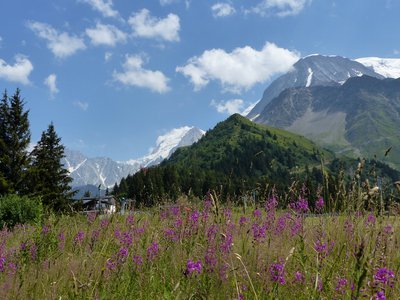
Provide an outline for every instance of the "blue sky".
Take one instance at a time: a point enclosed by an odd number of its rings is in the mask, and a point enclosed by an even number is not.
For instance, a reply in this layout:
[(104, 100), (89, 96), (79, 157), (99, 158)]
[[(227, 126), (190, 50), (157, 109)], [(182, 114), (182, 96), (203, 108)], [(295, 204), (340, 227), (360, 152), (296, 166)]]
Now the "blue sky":
[(52, 120), (64, 145), (90, 156), (107, 156), (117, 160), (126, 160), (146, 155), (158, 136), (174, 128), (188, 125), (207, 130), (233, 112), (242, 110), (259, 99), (263, 91), (273, 79), (287, 71), (298, 58), (314, 53), (339, 55), (351, 58), (371, 56), (388, 57), (400, 57), (400, 0), (256, 0), (242, 1), (180, 0), (45, 0), (36, 1), (15, 0), (0, 2), (0, 90), (7, 89), (10, 95), (19, 87), (30, 111), (32, 142), (36, 142)]

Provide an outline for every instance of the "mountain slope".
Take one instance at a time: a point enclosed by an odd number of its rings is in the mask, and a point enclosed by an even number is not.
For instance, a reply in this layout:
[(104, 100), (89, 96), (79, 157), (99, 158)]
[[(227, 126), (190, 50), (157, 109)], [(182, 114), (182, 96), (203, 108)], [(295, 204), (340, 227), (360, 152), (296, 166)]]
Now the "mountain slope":
[(383, 78), (383, 76), (377, 73), (360, 63), (349, 59), (338, 56), (312, 55), (301, 59), (293, 65), (293, 69), (292, 70), (273, 81), (264, 92), (262, 99), (257, 104), (250, 112), (247, 117), (254, 120), (264, 109), (268, 103), (286, 89), (296, 87), (329, 86), (336, 86), (344, 83), (349, 78), (363, 75), (367, 75), (379, 78)]
[(68, 170), (73, 180), (72, 186), (81, 186), (90, 185), (106, 187), (111, 187), (125, 177), (136, 172), (141, 168), (158, 164), (162, 161), (170, 156), (177, 148), (190, 145), (197, 141), (204, 135), (204, 131), (194, 127), (185, 127), (174, 129), (157, 139), (156, 147), (147, 155), (141, 158), (124, 162), (118, 162), (106, 157), (88, 158), (79, 152), (68, 149), (65, 152), (66, 157), (62, 160), (64, 165)]
[[(269, 103), (261, 113), (256, 122), (286, 129), (303, 135), (322, 145), (330, 148), (338, 152), (347, 152), (354, 155), (372, 157), (376, 154), (381, 159), (400, 169), (400, 117), (400, 79), (386, 79), (382, 80), (367, 76), (348, 79), (342, 86), (323, 87), (323, 86), (287, 89)], [(391, 153), (386, 157), (382, 155), (388, 147), (392, 147)]]

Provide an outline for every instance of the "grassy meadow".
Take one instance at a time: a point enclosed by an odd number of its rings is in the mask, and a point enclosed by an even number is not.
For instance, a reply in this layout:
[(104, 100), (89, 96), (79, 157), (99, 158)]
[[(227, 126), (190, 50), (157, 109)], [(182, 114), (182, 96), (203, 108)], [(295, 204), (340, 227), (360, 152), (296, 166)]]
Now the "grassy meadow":
[(0, 289), (3, 299), (400, 299), (399, 271), (400, 263), (399, 238), (399, 220), (393, 216), (380, 216), (373, 212), (355, 212), (330, 215), (324, 213), (324, 202), (322, 198), (317, 199), (310, 215), (309, 200), (300, 197), (284, 210), (277, 210), (278, 197), (271, 196), (261, 205), (244, 207), (221, 205), (210, 194), (201, 203), (191, 204), (183, 200), (175, 204), (142, 211), (134, 211), (129, 214), (108, 216), (100, 215), (51, 216), (43, 223), (35, 225), (19, 225), (10, 230), (4, 228), (0, 233)]

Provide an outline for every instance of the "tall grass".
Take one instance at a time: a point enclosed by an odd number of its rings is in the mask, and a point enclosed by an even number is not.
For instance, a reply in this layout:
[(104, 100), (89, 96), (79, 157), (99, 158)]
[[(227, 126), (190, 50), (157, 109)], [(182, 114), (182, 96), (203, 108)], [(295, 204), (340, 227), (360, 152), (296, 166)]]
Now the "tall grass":
[(397, 217), (381, 216), (373, 212), (354, 211), (336, 215), (324, 215), (324, 201), (319, 197), (314, 214), (310, 215), (309, 201), (301, 197), (295, 199), (286, 210), (277, 210), (278, 197), (270, 196), (261, 207), (247, 207), (246, 212), (242, 208), (219, 205), (217, 198), (208, 195), (202, 204), (194, 205), (185, 202), (124, 215), (103, 216), (85, 215), (49, 217), (44, 224), (33, 226), (20, 225), (11, 230), (3, 229), (0, 233), (0, 291), (3, 299), (296, 299), (400, 299), (399, 273), (400, 257), (398, 246), (400, 241), (399, 224)]

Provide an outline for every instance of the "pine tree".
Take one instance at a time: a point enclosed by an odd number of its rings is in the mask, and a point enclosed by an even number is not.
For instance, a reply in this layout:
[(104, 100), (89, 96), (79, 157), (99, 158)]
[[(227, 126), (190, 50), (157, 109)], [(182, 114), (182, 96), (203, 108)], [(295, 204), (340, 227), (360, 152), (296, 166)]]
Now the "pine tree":
[(18, 88), (12, 97), (8, 97), (6, 90), (0, 103), (0, 178), (3, 186), (6, 186), (5, 192), (22, 194), (27, 192), (26, 179), (27, 170), (29, 165), (29, 161), (28, 148), (30, 141), (31, 134), (30, 133), (28, 115), (30, 111), (24, 111), (24, 102), (21, 98), (19, 89)]
[(68, 208), (68, 200), (72, 195), (70, 184), (72, 180), (69, 176), (67, 171), (61, 163), (61, 159), (65, 157), (64, 152), (64, 146), (60, 143), (61, 139), (56, 134), (53, 123), (51, 123), (46, 131), (43, 132), (40, 140), (32, 152), (32, 162), (31, 173), (33, 193), (42, 197), (43, 204), (47, 205), (51, 209), (58, 211), (64, 210)]

